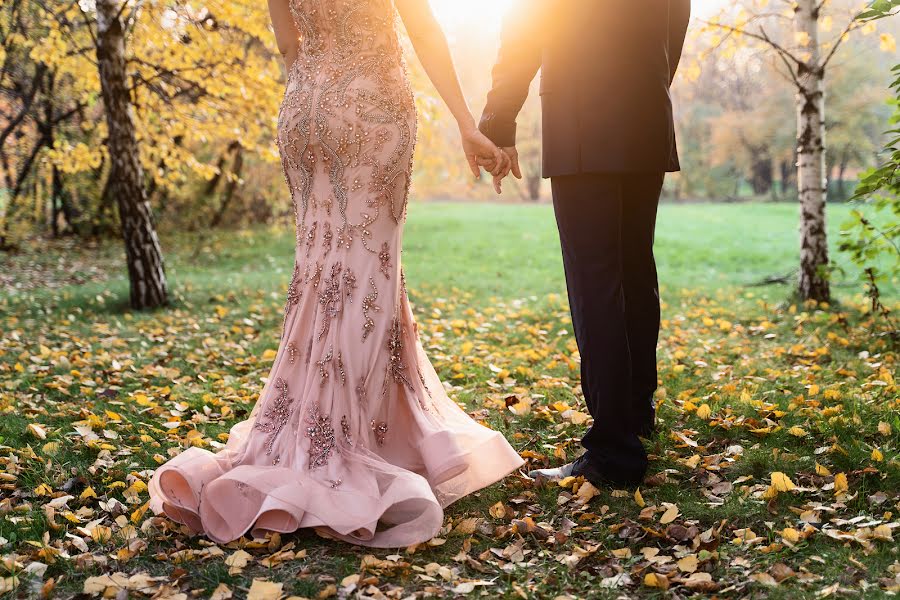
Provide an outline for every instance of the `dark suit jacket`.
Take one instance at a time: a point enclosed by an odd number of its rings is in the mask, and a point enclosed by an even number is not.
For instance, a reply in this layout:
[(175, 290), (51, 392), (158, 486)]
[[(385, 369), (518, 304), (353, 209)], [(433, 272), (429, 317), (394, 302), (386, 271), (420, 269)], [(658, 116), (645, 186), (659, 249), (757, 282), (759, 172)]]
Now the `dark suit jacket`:
[(543, 111), (543, 176), (548, 177), (584, 173), (619, 173), (677, 171), (679, 167), (669, 89), (682, 53), (691, 8), (689, 0), (517, 0), (504, 25), (499, 56), (493, 71), (493, 85), (479, 128), (496, 144), (503, 147), (515, 145), (516, 118), (523, 105), (536, 72), (541, 69), (540, 89)]

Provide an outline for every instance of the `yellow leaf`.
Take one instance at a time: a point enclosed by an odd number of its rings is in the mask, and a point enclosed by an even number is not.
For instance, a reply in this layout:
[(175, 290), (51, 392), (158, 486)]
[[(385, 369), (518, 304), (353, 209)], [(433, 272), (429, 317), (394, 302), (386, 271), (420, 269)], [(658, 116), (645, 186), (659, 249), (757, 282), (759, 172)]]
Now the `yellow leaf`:
[(489, 514), (493, 517), (497, 519), (503, 518), (506, 513), (506, 509), (504, 505), (501, 501), (499, 501), (491, 506), (489, 510)]
[(835, 476), (834, 487), (834, 491), (836, 495), (848, 492), (849, 488), (847, 477), (844, 473), (839, 473)]
[(258, 579), (254, 579), (247, 595), (247, 600), (280, 600), (282, 593), (283, 583), (272, 582)]
[(788, 476), (781, 472), (773, 472), (771, 476), (771, 484), (777, 492), (787, 492), (795, 489), (795, 485)]
[(801, 427), (797, 426), (793, 426), (787, 431), (792, 435), (796, 437), (802, 437), (806, 435), (806, 431)]
[(872, 460), (876, 462), (882, 462), (884, 459), (882, 452), (877, 448), (873, 448), (871, 455)]
[(241, 572), (242, 569), (247, 566), (252, 557), (250, 554), (243, 550), (238, 550), (225, 559), (225, 563), (229, 568), (229, 574), (233, 575)]
[(101, 544), (106, 542), (110, 540), (112, 536), (112, 530), (109, 526), (98, 525), (89, 531), (92, 539), (97, 543)]
[(277, 355), (277, 351), (273, 349), (268, 349), (263, 352), (262, 356), (262, 360), (267, 361), (274, 360)]
[(642, 496), (640, 489), (637, 489), (634, 494), (634, 499), (638, 506), (642, 508), (645, 507), (646, 504)]
[(678, 568), (683, 572), (692, 573), (696, 571), (698, 567), (698, 560), (696, 556), (692, 554), (684, 557), (680, 559), (677, 563)]
[(808, 390), (808, 394), (810, 397), (818, 395), (820, 388), (817, 384), (813, 384), (809, 386)]
[(711, 409), (708, 404), (704, 403), (698, 408), (696, 413), (697, 417), (703, 420), (709, 419), (711, 415)]
[(781, 533), (784, 541), (791, 544), (795, 544), (799, 542), (800, 538), (800, 532), (793, 528), (784, 528)]
[(678, 517), (680, 513), (679, 509), (676, 505), (672, 504), (666, 510), (660, 519), (660, 524), (668, 524), (674, 521)]
[(818, 463), (816, 463), (816, 474), (820, 476), (826, 477), (831, 476), (831, 474), (830, 470)]
[(221, 582), (215, 589), (209, 599), (210, 600), (229, 600), (233, 597), (233, 593), (229, 586)]
[(577, 481), (577, 477), (568, 476), (559, 481), (558, 486), (565, 489), (572, 487), (575, 482)]
[(29, 434), (41, 440), (46, 439), (46, 432), (45, 427), (41, 425), (36, 423), (32, 423), (27, 426), (26, 430)]
[(873, 538), (883, 541), (893, 541), (892, 535), (892, 531), (889, 525), (883, 524), (876, 527), (873, 531)]
[(87, 487), (79, 496), (79, 500), (84, 501), (90, 498), (94, 498), (98, 497), (92, 487)]
[(892, 428), (890, 424), (882, 421), (878, 425), (878, 430), (881, 435), (886, 436), (890, 436), (892, 432)]
[(600, 493), (598, 489), (592, 484), (589, 481), (585, 481), (579, 488), (577, 493), (577, 497), (585, 504)]
[(508, 409), (511, 412), (519, 416), (523, 416), (529, 414), (531, 411), (533, 403), (533, 400), (529, 398), (523, 398), (514, 404), (509, 406)]
[(43, 445), (42, 450), (45, 454), (52, 455), (58, 453), (61, 447), (59, 442), (49, 442)]
[(142, 519), (149, 507), (149, 500), (140, 507), (131, 513), (130, 517), (131, 523), (138, 524)]
[(701, 460), (701, 456), (698, 454), (696, 454), (685, 460), (683, 462), (688, 468), (694, 469), (698, 466)]

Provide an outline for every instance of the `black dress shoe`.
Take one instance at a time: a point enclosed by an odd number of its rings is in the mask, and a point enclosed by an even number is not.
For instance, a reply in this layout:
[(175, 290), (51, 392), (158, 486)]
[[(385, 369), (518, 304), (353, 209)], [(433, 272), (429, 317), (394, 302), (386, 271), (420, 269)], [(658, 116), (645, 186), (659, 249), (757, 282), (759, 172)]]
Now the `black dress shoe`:
[(647, 471), (648, 462), (645, 451), (641, 445), (641, 452), (626, 460), (615, 460), (598, 452), (587, 451), (575, 460), (569, 473), (573, 476), (582, 476), (596, 486), (604, 486), (637, 487), (642, 483)]

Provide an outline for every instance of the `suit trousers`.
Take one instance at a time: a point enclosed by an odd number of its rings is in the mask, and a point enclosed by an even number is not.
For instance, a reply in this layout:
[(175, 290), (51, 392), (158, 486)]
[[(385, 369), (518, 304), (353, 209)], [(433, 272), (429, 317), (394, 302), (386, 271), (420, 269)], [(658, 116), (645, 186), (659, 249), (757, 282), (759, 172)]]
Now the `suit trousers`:
[(653, 398), (657, 385), (656, 351), (660, 325), (660, 305), (657, 272), (653, 249), (657, 210), (665, 173), (599, 174), (579, 174), (551, 178), (555, 213), (558, 224), (574, 330), (581, 358), (582, 389), (594, 423), (581, 441), (595, 467), (610, 474), (642, 475), (647, 469), (647, 455), (637, 435), (652, 427), (655, 419)]

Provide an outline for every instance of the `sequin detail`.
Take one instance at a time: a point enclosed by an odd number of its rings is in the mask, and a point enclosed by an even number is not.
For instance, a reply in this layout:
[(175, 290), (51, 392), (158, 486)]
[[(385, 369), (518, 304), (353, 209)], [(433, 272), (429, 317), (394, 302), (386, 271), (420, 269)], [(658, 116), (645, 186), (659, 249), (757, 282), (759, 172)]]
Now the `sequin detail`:
[(384, 242), (381, 250), (379, 254), (380, 266), (380, 270), (387, 280), (391, 278), (391, 267), (392, 269), (391, 257), (388, 243)]
[(403, 356), (402, 325), (399, 317), (395, 317), (392, 322), (388, 342), (389, 358), (388, 371), (394, 382), (405, 384), (411, 391), (415, 390), (406, 372), (406, 366), (403, 361)]
[(326, 366), (333, 360), (333, 347), (329, 349), (327, 355), (323, 359), (316, 362), (316, 364), (319, 370), (320, 378), (320, 385), (323, 386), (329, 381), (330, 374)]
[(295, 265), (291, 281), (288, 287), (288, 291), (284, 311), (286, 314), (291, 308), (299, 303), (302, 297), (302, 290), (300, 289), (301, 279), (299, 262)]
[(362, 337), (364, 342), (374, 329), (376, 324), (371, 316), (370, 312), (377, 312), (381, 310), (375, 303), (378, 299), (378, 291), (373, 277), (369, 280), (372, 291), (364, 297), (362, 305), (362, 310), (365, 320), (363, 327), (364, 331)]
[(337, 358), (337, 362), (336, 366), (341, 385), (344, 386), (346, 385), (346, 374), (342, 355), (339, 351)]
[(315, 404), (312, 409), (308, 420), (308, 424), (306, 432), (307, 436), (310, 440), (309, 457), (309, 468), (312, 469), (322, 467), (326, 465), (332, 453), (335, 446), (335, 437), (330, 416), (321, 414), (319, 405)]
[(355, 276), (349, 268), (344, 272), (344, 284), (346, 291), (348, 302), (353, 303), (353, 293), (357, 287), (357, 280)]
[(351, 429), (346, 414), (341, 419), (341, 427), (342, 433), (348, 445), (352, 445), (352, 440)]
[(341, 287), (341, 275), (342, 267), (341, 263), (336, 263), (332, 266), (330, 278), (326, 279), (323, 288), (319, 294), (319, 301), (323, 310), (323, 322), (320, 330), (318, 334), (317, 340), (321, 341), (330, 329), (332, 319), (339, 314), (342, 308), (343, 294)]
[(377, 422), (373, 419), (370, 424), (371, 427), (375, 435), (376, 441), (379, 446), (383, 446), (385, 442), (388, 429), (388, 425), (385, 421)]
[(288, 384), (279, 376), (275, 382), (275, 387), (279, 392), (278, 396), (273, 400), (271, 406), (264, 411), (263, 417), (269, 420), (264, 422), (257, 422), (255, 426), (258, 430), (268, 435), (264, 447), (268, 456), (272, 453), (275, 440), (288, 421), (292, 412), (291, 405), (293, 401), (288, 395)]

